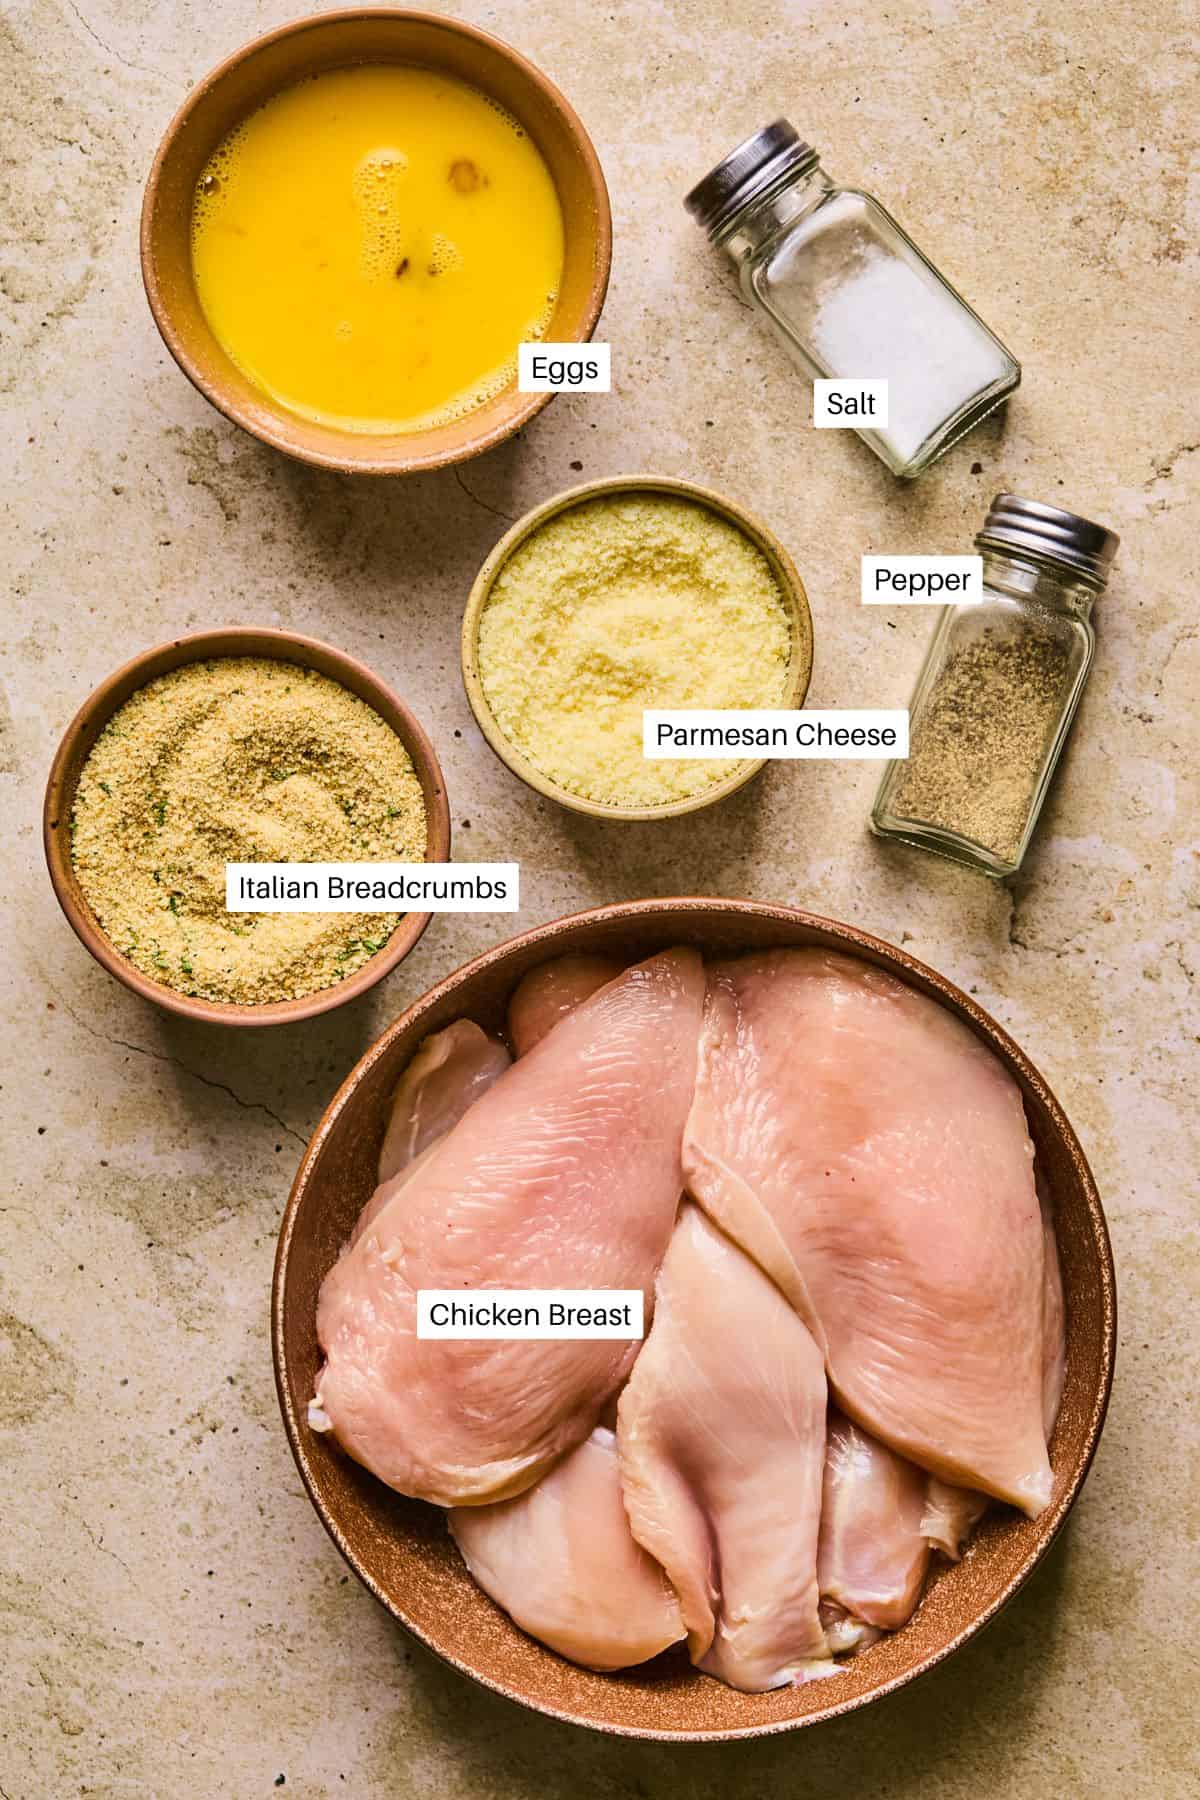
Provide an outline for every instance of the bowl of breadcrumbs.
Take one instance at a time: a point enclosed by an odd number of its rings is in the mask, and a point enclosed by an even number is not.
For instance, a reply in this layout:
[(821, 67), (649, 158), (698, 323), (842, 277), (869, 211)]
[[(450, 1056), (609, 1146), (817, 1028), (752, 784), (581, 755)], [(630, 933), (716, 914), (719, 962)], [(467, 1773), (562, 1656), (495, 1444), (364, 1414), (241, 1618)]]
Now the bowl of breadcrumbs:
[(439, 862), (449, 860), (449, 812), (441, 770), (430, 740), (406, 706), (366, 667), (327, 644), (283, 631), (231, 628), (181, 638), (140, 654), (104, 681), (69, 724), (51, 769), (45, 799), (44, 840), (51, 881), (69, 924), (99, 963), (136, 993), (177, 1014), (214, 1023), (261, 1025), (301, 1020), (345, 1003), (372, 987), (410, 952), (429, 923), (429, 913), (239, 913), (225, 908), (226, 863)]

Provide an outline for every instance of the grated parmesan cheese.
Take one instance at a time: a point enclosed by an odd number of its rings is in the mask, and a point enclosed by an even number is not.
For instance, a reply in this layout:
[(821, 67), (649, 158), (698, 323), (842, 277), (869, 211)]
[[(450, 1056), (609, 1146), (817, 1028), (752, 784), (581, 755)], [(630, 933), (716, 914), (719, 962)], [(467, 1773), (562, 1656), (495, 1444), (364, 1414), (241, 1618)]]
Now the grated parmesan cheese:
[(633, 492), (584, 501), (542, 524), (507, 560), (494, 582), (479, 624), (479, 671), (484, 693), (501, 729), (543, 775), (574, 794), (604, 805), (650, 807), (686, 798), (722, 780), (738, 766), (737, 760), (675, 761), (642, 757), (642, 713), (645, 708), (767, 708), (782, 704), (791, 648), (789, 614), (766, 557), (739, 528), (697, 501), (663, 494)]

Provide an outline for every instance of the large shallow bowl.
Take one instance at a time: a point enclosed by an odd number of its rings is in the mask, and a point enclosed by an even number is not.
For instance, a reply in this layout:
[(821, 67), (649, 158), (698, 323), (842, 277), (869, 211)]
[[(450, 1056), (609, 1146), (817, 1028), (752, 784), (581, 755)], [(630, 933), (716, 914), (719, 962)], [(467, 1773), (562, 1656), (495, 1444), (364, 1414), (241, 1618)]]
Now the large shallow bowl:
[(196, 184), (209, 157), (228, 132), (281, 89), (325, 70), (363, 63), (393, 62), (425, 66), (456, 77), (498, 101), (527, 131), (550, 171), (560, 200), (564, 229), (564, 265), (555, 310), (544, 336), (550, 342), (590, 340), (604, 302), (611, 262), (611, 218), (606, 185), (595, 150), (580, 120), (553, 83), (517, 51), (482, 30), (458, 20), (388, 6), (322, 13), (278, 27), (239, 49), (196, 85), (166, 130), (145, 189), (141, 227), (142, 272), (150, 307), (167, 348), (190, 381), (226, 416), (268, 444), (305, 461), (347, 473), (401, 474), (466, 460), (509, 438), (552, 397), (518, 392), (515, 379), (488, 403), (462, 418), (408, 434), (358, 434), (309, 421), (276, 403), (245, 376), (216, 340), (201, 309), (191, 270), (191, 215)]
[(783, 688), (776, 705), (786, 709), (802, 707), (808, 689), (813, 665), (813, 633), (811, 615), (804, 584), (788, 552), (760, 518), (726, 496), (692, 482), (659, 475), (640, 473), (603, 478), (575, 486), (534, 508), (515, 523), (489, 554), (471, 589), (461, 631), (460, 653), (465, 690), (480, 730), (499, 759), (530, 788), (570, 810), (606, 820), (641, 822), (677, 816), (706, 808), (736, 792), (764, 767), (764, 759), (739, 759), (723, 778), (689, 796), (651, 806), (623, 806), (596, 802), (560, 785), (544, 774), (506, 733), (488, 701), (480, 669), (479, 627), (495, 581), (514, 553), (548, 522), (566, 511), (596, 499), (655, 494), (695, 502), (738, 529), (764, 556), (777, 585), (788, 622), (789, 658)]
[[(444, 1659), (485, 1685), (548, 1715), (618, 1734), (671, 1740), (749, 1737), (805, 1726), (859, 1708), (933, 1668), (977, 1633), (1024, 1583), (1055, 1539), (1084, 1480), (1102, 1428), (1112, 1376), (1116, 1315), (1114, 1276), (1105, 1220), (1093, 1179), (1074, 1132), (1044, 1080), (1008, 1035), (962, 991), (905, 953), (854, 928), (783, 907), (720, 899), (645, 900), (583, 913), (525, 933), (458, 970), (407, 1011), (364, 1056), (333, 1099), (301, 1164), (281, 1225), (273, 1298), (273, 1342), (278, 1389), (287, 1431), (303, 1479), (321, 1519), (349, 1564), (391, 1613)], [(938, 1567), (912, 1620), (825, 1680), (761, 1695), (744, 1695), (693, 1671), (678, 1650), (617, 1676), (577, 1668), (526, 1636), (474, 1585), (436, 1508), (395, 1495), (304, 1423), (319, 1363), (314, 1323), (318, 1287), (371, 1191), (390, 1090), (423, 1036), (464, 1015), (502, 1030), (507, 997), (525, 970), (563, 951), (602, 951), (639, 959), (678, 942), (713, 952), (816, 945), (851, 953), (889, 971), (952, 1010), (991, 1048), (1020, 1084), (1042, 1175), (1053, 1204), (1066, 1296), (1067, 1362), (1065, 1392), (1051, 1447), (1054, 1484), (1051, 1504), (1036, 1522), (999, 1507), (984, 1522), (962, 1562)]]
[(365, 701), (396, 734), (408, 752), (422, 790), (426, 813), (426, 861), (447, 862), (450, 851), (450, 816), (442, 773), (434, 747), (407, 706), (363, 664), (325, 643), (290, 632), (256, 627), (232, 627), (184, 636), (142, 652), (114, 672), (86, 700), (65, 731), (49, 773), (43, 811), (43, 841), (50, 878), (64, 915), (80, 940), (102, 966), (136, 994), (178, 1015), (206, 1023), (251, 1026), (291, 1023), (329, 1011), (361, 995), (395, 968), (419, 941), (432, 915), (414, 912), (404, 915), (384, 946), (344, 981), (295, 999), (255, 1005), (211, 1001), (186, 995), (148, 976), (116, 948), (96, 918), (78, 880), (71, 855), (70, 824), (79, 779), (88, 755), (110, 718), (137, 691), (160, 676), (185, 665), (228, 656), (269, 658), (317, 670)]

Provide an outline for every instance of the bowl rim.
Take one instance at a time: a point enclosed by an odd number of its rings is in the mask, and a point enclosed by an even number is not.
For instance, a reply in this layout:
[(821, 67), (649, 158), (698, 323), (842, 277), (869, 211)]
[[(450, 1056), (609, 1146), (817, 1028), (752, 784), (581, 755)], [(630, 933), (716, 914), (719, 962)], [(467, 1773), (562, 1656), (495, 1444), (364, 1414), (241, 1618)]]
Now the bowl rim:
[[(848, 1715), (906, 1687), (938, 1667), (988, 1625), (1029, 1580), (1055, 1543), (1088, 1475), (1102, 1433), (1111, 1394), (1116, 1354), (1117, 1308), (1115, 1270), (1106, 1219), (1094, 1176), (1073, 1127), (1047, 1082), (1008, 1032), (964, 990), (905, 950), (853, 925), (779, 903), (708, 896), (677, 896), (616, 903), (561, 916), (491, 947), (450, 973), (407, 1007), (361, 1056), (327, 1105), (297, 1169), (280, 1223), (271, 1292), (271, 1342), (277, 1397), (294, 1461), (314, 1509), (348, 1566), (394, 1619), (443, 1662), (484, 1687), (541, 1715), (608, 1735), (645, 1741), (714, 1743), (774, 1736)], [(965, 1019), (989, 1045), (998, 1046), (1049, 1115), (1079, 1177), (1100, 1274), (1100, 1380), (1088, 1421), (1085, 1440), (1070, 1480), (1038, 1520), (1039, 1536), (1027, 1559), (989, 1603), (947, 1641), (915, 1667), (890, 1678), (864, 1694), (833, 1702), (803, 1715), (745, 1727), (676, 1731), (597, 1720), (541, 1701), (453, 1655), (411, 1620), (365, 1567), (328, 1507), (308, 1458), (300, 1420), (291, 1401), (285, 1329), (285, 1293), (297, 1219), (311, 1175), (332, 1130), (363, 1078), (399, 1036), (413, 1027), (445, 997), (516, 950), (542, 945), (551, 956), (556, 943), (580, 925), (685, 916), (702, 923), (715, 913), (727, 918), (756, 917), (799, 926), (833, 937), (842, 949), (888, 968)]]
[(416, 945), (430, 922), (432, 913), (406, 913), (385, 945), (344, 981), (295, 999), (254, 1005), (212, 1001), (185, 995), (146, 975), (117, 950), (88, 905), (73, 866), (67, 825), (82, 767), (103, 726), (133, 694), (173, 668), (232, 655), (293, 662), (329, 676), (372, 708), (403, 742), (421, 784), (426, 810), (428, 862), (450, 859), (450, 813), (444, 778), (434, 745), (407, 705), (364, 663), (322, 640), (278, 628), (242, 625), (183, 634), (137, 653), (101, 681), (76, 711), (63, 732), (48, 773), (43, 804), (43, 847), (51, 884), (67, 923), (99, 964), (134, 993), (175, 1015), (209, 1024), (257, 1027), (297, 1022), (335, 1009), (365, 993), (400, 963)]
[(783, 543), (754, 511), (717, 490), (686, 479), (646, 472), (598, 478), (573, 486), (536, 505), (516, 521), (492, 549), (472, 584), (463, 618), (460, 641), (460, 659), (463, 682), (475, 720), (490, 748), (507, 768), (536, 793), (582, 815), (607, 821), (639, 823), (682, 816), (718, 803), (742, 788), (764, 768), (767, 758), (740, 760), (726, 778), (693, 795), (652, 806), (610, 806), (571, 792), (543, 774), (502, 729), (486, 696), (479, 667), (479, 626), (495, 580), (510, 557), (552, 517), (607, 494), (658, 492), (691, 501), (733, 524), (765, 556), (782, 596), (789, 623), (790, 654), (786, 682), (779, 704), (785, 708), (802, 707), (811, 681), (814, 647), (811, 610), (803, 580)]
[[(366, 19), (434, 27), (488, 48), (507, 60), (561, 117), (586, 173), (594, 209), (594, 266), (577, 342), (590, 342), (604, 305), (611, 273), (612, 217), (607, 185), (596, 149), (580, 118), (556, 84), (525, 55), (494, 34), (464, 20), (418, 9), (381, 6), (347, 7), (297, 17), (251, 38), (226, 56), (190, 88), (162, 134), (147, 177), (140, 214), (139, 251), (143, 285), (155, 325), (171, 357), (196, 390), (226, 419), (281, 453), (311, 465), (344, 474), (395, 476), (432, 470), (467, 461), (511, 439), (555, 396), (553, 392), (530, 393), (486, 430), (456, 446), (388, 456), (337, 454), (305, 444), (295, 435), (310, 424), (264, 394), (262, 415), (253, 415), (195, 360), (182, 339), (159, 279), (154, 252), (154, 234), (164, 169), (180, 132), (195, 111), (232, 71), (275, 43), (314, 30)], [(389, 436), (389, 441), (428, 442), (442, 427)], [(360, 434), (364, 447), (379, 441), (371, 433)], [(359, 441), (357, 434), (345, 433), (348, 446)]]

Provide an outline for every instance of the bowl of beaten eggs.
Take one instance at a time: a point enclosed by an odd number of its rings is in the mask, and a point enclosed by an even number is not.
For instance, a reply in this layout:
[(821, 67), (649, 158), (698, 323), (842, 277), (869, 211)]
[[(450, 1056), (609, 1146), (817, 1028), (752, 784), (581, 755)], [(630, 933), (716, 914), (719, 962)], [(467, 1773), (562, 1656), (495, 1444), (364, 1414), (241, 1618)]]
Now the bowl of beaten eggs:
[(199, 82), (167, 129), (146, 185), (140, 249), (146, 292), (160, 334), (181, 370), (222, 413), (264, 441), (300, 459), (344, 472), (405, 473), (465, 460), (508, 438), (551, 397), (516, 390), (517, 347), (525, 341), (583, 342), (592, 336), (606, 293), (611, 256), (611, 220), (604, 176), (583, 125), (554, 85), (515, 50), (467, 23), (404, 10), (362, 9), (298, 20), (252, 41)]

